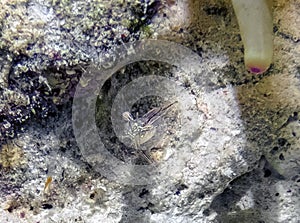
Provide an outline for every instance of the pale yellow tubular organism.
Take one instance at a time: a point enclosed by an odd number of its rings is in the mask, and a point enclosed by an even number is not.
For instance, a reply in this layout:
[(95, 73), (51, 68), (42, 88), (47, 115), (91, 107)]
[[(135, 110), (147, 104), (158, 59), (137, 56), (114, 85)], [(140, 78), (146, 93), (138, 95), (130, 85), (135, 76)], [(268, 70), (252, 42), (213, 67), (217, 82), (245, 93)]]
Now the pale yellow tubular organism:
[(233, 7), (237, 18), (244, 47), (244, 55), (245, 65), (247, 69), (253, 73), (262, 73), (266, 71), (269, 67), (272, 62), (273, 52), (273, 41), (272, 4), (272, 0), (232, 0)]
[(45, 182), (44, 189), (44, 193), (48, 193), (50, 190), (50, 186), (52, 182), (52, 177), (50, 176), (48, 176)]

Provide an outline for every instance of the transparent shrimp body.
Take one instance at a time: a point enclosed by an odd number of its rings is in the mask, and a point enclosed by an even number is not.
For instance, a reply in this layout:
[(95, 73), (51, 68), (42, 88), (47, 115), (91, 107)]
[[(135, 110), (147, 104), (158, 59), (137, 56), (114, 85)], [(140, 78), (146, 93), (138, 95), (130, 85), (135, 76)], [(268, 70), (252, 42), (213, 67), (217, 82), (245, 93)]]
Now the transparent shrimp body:
[(126, 137), (128, 137), (131, 141), (135, 149), (137, 149), (143, 144), (150, 140), (155, 134), (156, 130), (156, 127), (152, 124), (154, 123), (148, 123), (143, 120), (144, 115), (142, 118), (140, 118), (134, 119), (130, 113), (128, 112), (124, 112), (123, 114), (123, 118), (127, 121), (126, 132)]
[(161, 119), (167, 112), (177, 101), (174, 102), (157, 108), (154, 108), (149, 111), (141, 117), (139, 118), (138, 116), (135, 120), (130, 113), (131, 112), (124, 112), (122, 115), (124, 120), (127, 122), (125, 127), (126, 131), (125, 134), (125, 138), (129, 138), (133, 147), (137, 150), (142, 150), (142, 145), (148, 142), (156, 135), (159, 126), (163, 124)]

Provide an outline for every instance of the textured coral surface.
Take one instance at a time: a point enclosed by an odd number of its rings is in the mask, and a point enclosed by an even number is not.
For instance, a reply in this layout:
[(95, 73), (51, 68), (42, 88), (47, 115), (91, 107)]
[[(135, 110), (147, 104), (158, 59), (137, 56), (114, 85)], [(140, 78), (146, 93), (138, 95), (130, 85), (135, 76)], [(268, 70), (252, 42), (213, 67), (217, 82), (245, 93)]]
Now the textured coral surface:
[[(121, 1), (21, 0), (1, 0), (0, 8), (0, 222), (193, 222), (299, 222), (300, 218), (300, 129), (300, 72), (299, 17), (300, 0), (274, 0), (274, 58), (270, 69), (262, 75), (254, 75), (245, 70), (243, 58), (243, 48), (235, 15), (230, 1), (208, 0)], [(110, 153), (127, 163), (162, 163), (159, 167), (163, 174), (169, 160), (178, 159), (178, 165), (172, 166), (173, 175), (169, 179), (163, 175), (147, 176), (151, 185), (126, 185), (109, 179), (87, 160), (74, 135), (77, 123), (72, 120), (72, 102), (76, 86), (87, 87), (87, 93), (93, 85), (90, 79), (80, 77), (90, 70), (90, 65), (99, 66), (114, 55), (112, 50), (127, 43), (145, 39), (167, 40), (181, 44), (199, 56), (199, 65), (201, 72), (186, 72), (178, 67), (159, 61), (139, 61), (115, 71), (98, 93), (99, 97), (96, 104), (95, 119), (100, 132), (99, 137), (109, 149)], [(111, 110), (113, 102), (119, 91), (133, 80), (148, 75), (159, 75), (174, 81), (179, 87), (173, 91), (187, 109), (177, 113), (170, 110), (165, 122), (170, 124), (164, 132), (157, 130), (156, 134), (167, 136), (144, 154), (138, 153), (133, 146), (121, 144), (123, 139), (116, 136), (111, 121)], [(161, 104), (161, 98), (151, 96), (135, 103), (130, 111), (135, 119)], [(176, 115), (187, 117), (190, 126), (181, 124)], [(185, 67), (192, 67), (193, 63), (187, 57), (181, 64)], [(128, 173), (129, 178), (139, 172), (133, 168)], [(82, 132), (83, 137), (88, 139), (90, 132)], [(184, 92), (188, 94), (188, 98), (179, 98)], [(85, 98), (85, 92), (81, 92), (78, 97)], [(90, 105), (83, 105), (81, 113)], [(144, 125), (143, 130), (150, 126)]]

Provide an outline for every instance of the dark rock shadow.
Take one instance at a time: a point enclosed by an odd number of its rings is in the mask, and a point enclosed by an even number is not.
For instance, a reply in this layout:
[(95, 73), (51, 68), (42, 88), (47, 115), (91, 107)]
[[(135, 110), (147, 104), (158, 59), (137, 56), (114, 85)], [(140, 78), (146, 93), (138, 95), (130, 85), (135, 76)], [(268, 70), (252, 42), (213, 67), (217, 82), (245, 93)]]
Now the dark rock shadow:
[(215, 211), (218, 215), (216, 219), (219, 222), (226, 223), (243, 222), (247, 223), (254, 222), (269, 222), (270, 218), (266, 218), (265, 212), (277, 208), (277, 198), (278, 194), (275, 189), (274, 191), (275, 185), (278, 181), (284, 180), (284, 177), (277, 172), (267, 161), (263, 155), (257, 167), (253, 170), (243, 175), (232, 181), (224, 191), (213, 200), (209, 209), (205, 210), (209, 214), (211, 211)]

